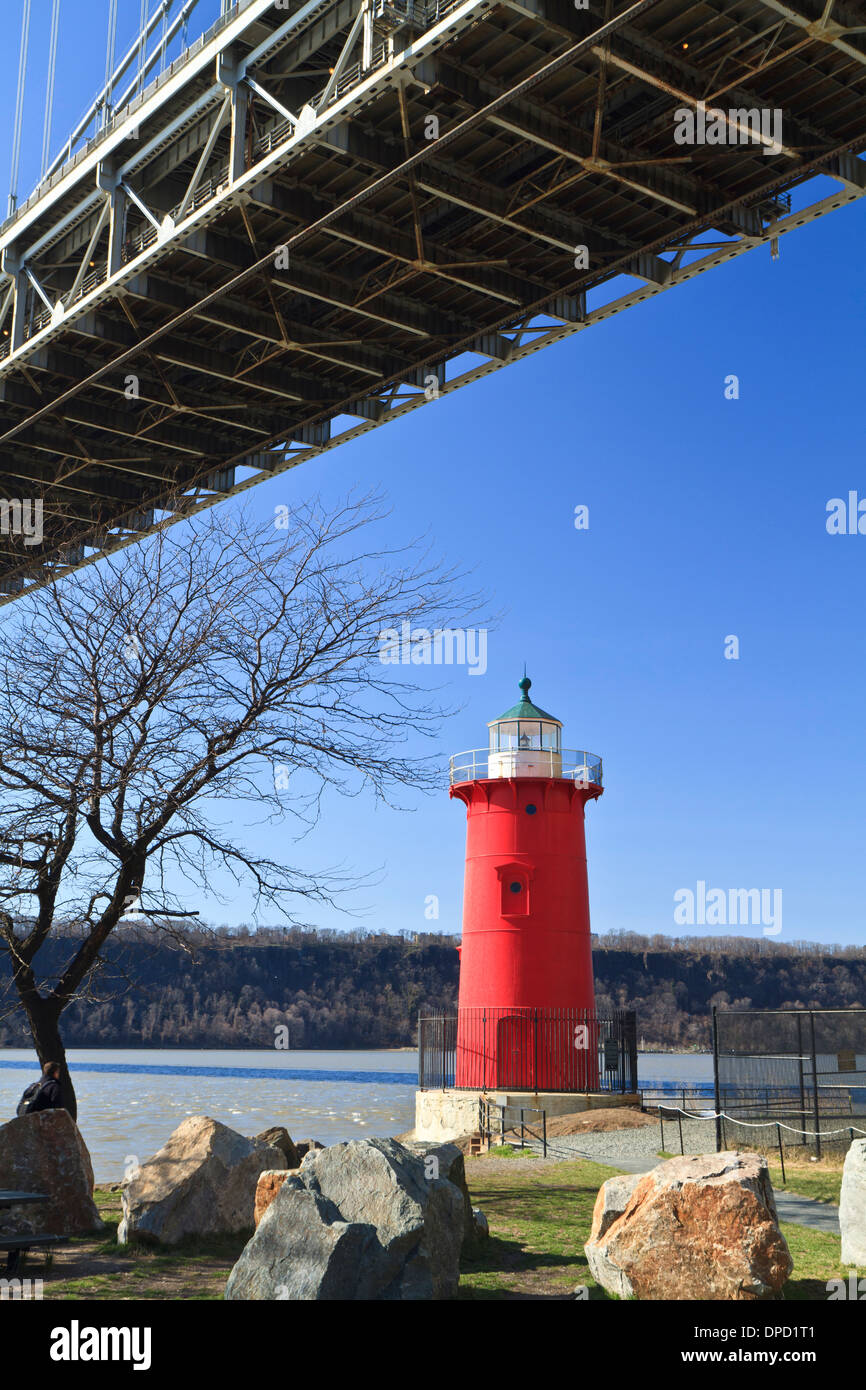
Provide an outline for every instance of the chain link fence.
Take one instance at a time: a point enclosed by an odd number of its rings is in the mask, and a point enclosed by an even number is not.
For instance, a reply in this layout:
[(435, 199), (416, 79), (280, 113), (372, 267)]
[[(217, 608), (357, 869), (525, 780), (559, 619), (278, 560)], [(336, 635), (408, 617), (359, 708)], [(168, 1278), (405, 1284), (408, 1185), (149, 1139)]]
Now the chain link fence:
[[(714, 1010), (713, 1015), (714, 1102), (712, 1117), (716, 1130), (717, 1148), (741, 1147), (748, 1136), (763, 1147), (811, 1148), (819, 1157), (824, 1150), (848, 1147), (853, 1138), (866, 1136), (866, 1009), (828, 1010), (800, 1009), (765, 1011)], [(698, 1116), (709, 1119), (706, 1102), (694, 1106)]]

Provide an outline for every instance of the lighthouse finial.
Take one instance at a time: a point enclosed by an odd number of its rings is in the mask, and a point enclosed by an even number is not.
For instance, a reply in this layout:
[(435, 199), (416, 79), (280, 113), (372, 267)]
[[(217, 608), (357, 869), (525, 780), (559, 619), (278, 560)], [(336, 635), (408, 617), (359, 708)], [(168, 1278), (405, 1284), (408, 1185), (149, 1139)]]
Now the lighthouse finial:
[(524, 662), (524, 673), (523, 677), (519, 683), (519, 687), (522, 692), (522, 700), (528, 701), (529, 697), (528, 693), (531, 687), (532, 682), (528, 677), (526, 673), (526, 666)]

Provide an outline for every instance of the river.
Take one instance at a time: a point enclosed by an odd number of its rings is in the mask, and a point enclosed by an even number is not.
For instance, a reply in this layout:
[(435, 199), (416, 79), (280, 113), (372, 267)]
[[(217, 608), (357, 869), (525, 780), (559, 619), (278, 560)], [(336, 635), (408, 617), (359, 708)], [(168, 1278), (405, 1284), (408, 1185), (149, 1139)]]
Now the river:
[[(206, 1114), (250, 1136), (274, 1125), (284, 1125), (295, 1139), (313, 1138), (327, 1144), (365, 1135), (396, 1135), (413, 1128), (418, 1055), (413, 1051), (394, 1051), (153, 1050), (71, 1049), (67, 1058), (75, 1080), (81, 1130), (92, 1157), (97, 1183), (121, 1181), (125, 1170), (155, 1152), (187, 1115)], [(640, 1084), (647, 1088), (712, 1082), (712, 1059), (708, 1055), (640, 1054)], [(0, 1048), (0, 1117), (12, 1117), (25, 1085), (39, 1075), (34, 1053), (28, 1049)]]

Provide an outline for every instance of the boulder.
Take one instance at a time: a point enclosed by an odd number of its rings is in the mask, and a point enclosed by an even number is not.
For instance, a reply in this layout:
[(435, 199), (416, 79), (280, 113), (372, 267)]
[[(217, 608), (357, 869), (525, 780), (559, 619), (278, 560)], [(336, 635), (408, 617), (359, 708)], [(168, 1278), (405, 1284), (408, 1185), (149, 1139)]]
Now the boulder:
[(596, 1241), (603, 1236), (616, 1219), (625, 1211), (634, 1189), (641, 1180), (643, 1174), (627, 1174), (608, 1179), (599, 1191), (594, 1212), (593, 1237)]
[(866, 1268), (866, 1138), (852, 1142), (845, 1159), (842, 1181), (839, 1216), (842, 1240), (841, 1261), (843, 1265)]
[(228, 1280), (227, 1300), (316, 1300), (389, 1301), (449, 1299), (456, 1295), (459, 1276), (459, 1256), (465, 1232), (464, 1196), (455, 1184), (444, 1177), (428, 1177), (423, 1157), (391, 1139), (364, 1139), (307, 1152), (298, 1171), (288, 1175), (266, 1209)]
[(489, 1223), (486, 1215), (481, 1208), (476, 1207), (472, 1207), (473, 1227), (473, 1233), (475, 1242), (479, 1244), (489, 1238)]
[[(451, 1182), (460, 1190), (463, 1200), (464, 1222), (464, 1238), (462, 1254), (471, 1256), (475, 1253), (481, 1237), (478, 1231), (465, 1174), (464, 1154), (458, 1146), (450, 1142), (424, 1141), (410, 1141), (403, 1146), (409, 1150), (423, 1157), (426, 1165), (425, 1171), (430, 1172)], [(436, 1166), (431, 1168), (430, 1159)]]
[(47, 1193), (49, 1201), (5, 1211), (5, 1226), (8, 1231), (23, 1231), (70, 1236), (80, 1235), (100, 1228), (103, 1224), (93, 1200), (94, 1178), (89, 1154), (75, 1122), (65, 1108), (41, 1111), (13, 1119), (0, 1127), (0, 1188)]
[(635, 1188), (642, 1180), (643, 1174), (632, 1174), (611, 1178), (604, 1183), (599, 1191), (595, 1205), (591, 1232), (592, 1250), (589, 1245), (585, 1246), (588, 1261), (594, 1280), (608, 1291), (622, 1298), (630, 1298), (633, 1293), (631, 1285), (622, 1270), (607, 1256), (603, 1238), (614, 1222), (622, 1216), (627, 1207)]
[(343, 1221), (335, 1204), (305, 1186), (297, 1174), (290, 1174), (265, 1211), (253, 1237), (230, 1274), (225, 1293), (226, 1300), (350, 1301), (377, 1297), (374, 1275), (381, 1252), (373, 1224)]
[(320, 1150), (325, 1146), (318, 1141), (312, 1139), (308, 1139), (303, 1141), (299, 1141), (295, 1146), (299, 1162), (303, 1159), (308, 1152), (315, 1150)]
[(132, 1237), (174, 1246), (185, 1237), (243, 1232), (253, 1227), (257, 1180), (262, 1171), (286, 1168), (285, 1154), (279, 1149), (241, 1135), (209, 1117), (197, 1116), (186, 1119), (172, 1134), (166, 1144), (123, 1183), (121, 1193), (123, 1216), (118, 1231), (118, 1243), (125, 1244)]
[(754, 1153), (725, 1152), (718, 1154), (674, 1158), (660, 1164), (648, 1174), (614, 1178), (603, 1185), (596, 1200), (591, 1233), (585, 1251), (593, 1278), (611, 1293), (643, 1300), (704, 1300), (749, 1301), (776, 1297), (794, 1267), (785, 1239), (780, 1232), (766, 1158)]
[(289, 1170), (265, 1170), (259, 1174), (255, 1193), (254, 1216), (254, 1223), (257, 1228), (264, 1213), (276, 1196), (281, 1187), (290, 1175)]
[(302, 1156), (298, 1148), (293, 1142), (286, 1129), (282, 1127), (273, 1127), (255, 1136), (256, 1140), (282, 1151), (286, 1158), (287, 1169), (299, 1166)]

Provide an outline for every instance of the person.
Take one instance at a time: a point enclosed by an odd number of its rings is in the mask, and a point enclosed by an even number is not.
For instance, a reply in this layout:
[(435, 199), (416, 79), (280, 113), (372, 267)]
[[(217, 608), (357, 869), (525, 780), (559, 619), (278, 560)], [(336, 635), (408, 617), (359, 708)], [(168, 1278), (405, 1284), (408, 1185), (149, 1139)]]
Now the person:
[(26, 1089), (18, 1108), (18, 1115), (29, 1114), (48, 1109), (62, 1108), (61, 1088), (59, 1082), (60, 1067), (58, 1063), (49, 1061), (43, 1065), (41, 1080)]

